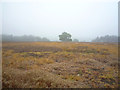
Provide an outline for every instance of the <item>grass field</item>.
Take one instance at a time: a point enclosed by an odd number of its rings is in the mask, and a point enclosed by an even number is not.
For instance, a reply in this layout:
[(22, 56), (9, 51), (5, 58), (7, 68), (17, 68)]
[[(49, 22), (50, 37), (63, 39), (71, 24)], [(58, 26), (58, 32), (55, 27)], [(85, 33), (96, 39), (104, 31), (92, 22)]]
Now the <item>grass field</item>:
[(55, 42), (3, 42), (2, 51), (2, 82), (3, 88), (118, 88), (118, 45), (115, 43), (85, 43)]

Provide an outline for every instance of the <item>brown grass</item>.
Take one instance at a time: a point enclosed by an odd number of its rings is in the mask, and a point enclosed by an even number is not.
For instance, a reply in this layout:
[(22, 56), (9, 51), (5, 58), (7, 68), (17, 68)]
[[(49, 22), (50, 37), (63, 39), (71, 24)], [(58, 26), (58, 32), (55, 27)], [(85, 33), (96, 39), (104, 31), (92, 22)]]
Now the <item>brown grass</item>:
[(68, 43), (58, 42), (8, 42), (4, 42), (3, 44), (2, 57), (3, 58), (2, 63), (3, 84), (3, 88), (64, 88), (114, 88), (118, 88), (118, 45), (115, 43), (72, 43), (66, 42)]

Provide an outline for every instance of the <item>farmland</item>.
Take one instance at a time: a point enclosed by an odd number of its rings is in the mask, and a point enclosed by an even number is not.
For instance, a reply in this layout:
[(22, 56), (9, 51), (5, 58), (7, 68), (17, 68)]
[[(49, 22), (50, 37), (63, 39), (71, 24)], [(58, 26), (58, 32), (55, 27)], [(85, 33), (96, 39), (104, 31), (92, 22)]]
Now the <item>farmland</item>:
[(115, 43), (87, 43), (60, 42), (3, 42), (2, 47), (2, 84), (3, 88), (118, 88), (118, 45)]

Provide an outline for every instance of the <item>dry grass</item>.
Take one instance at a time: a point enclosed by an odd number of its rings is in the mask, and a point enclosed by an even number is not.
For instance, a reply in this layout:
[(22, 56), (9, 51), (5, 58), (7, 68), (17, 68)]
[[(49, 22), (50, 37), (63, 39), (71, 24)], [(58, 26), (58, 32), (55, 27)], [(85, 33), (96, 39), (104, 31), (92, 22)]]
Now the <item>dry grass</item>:
[(68, 43), (56, 42), (8, 42), (4, 42), (3, 45), (2, 57), (3, 59), (2, 64), (3, 84), (3, 88), (64, 88), (62, 87), (69, 88), (118, 88), (118, 45), (115, 43), (72, 43), (66, 42)]

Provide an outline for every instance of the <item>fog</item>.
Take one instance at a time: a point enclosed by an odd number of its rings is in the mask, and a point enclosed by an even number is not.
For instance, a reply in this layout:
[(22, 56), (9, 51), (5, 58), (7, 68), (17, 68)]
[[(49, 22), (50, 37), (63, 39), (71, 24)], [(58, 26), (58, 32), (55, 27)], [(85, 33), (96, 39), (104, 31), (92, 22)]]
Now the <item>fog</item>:
[(58, 2), (55, 0), (44, 0), (46, 1), (40, 0), (39, 2), (36, 0), (27, 0), (23, 1), (23, 0), (16, 2), (15, 0), (11, 0), (11, 2), (7, 0), (3, 0), (2, 5), (2, 33), (5, 34), (11, 34), (16, 36), (27, 35), (31, 35), (50, 38), (48, 39), (53, 40), (59, 40), (58, 34), (59, 35), (63, 32), (67, 32), (71, 34), (73, 39), (75, 38), (81, 41), (89, 41), (97, 37), (97, 36), (112, 35), (118, 35), (118, 5), (117, 0), (97, 0), (99, 1), (91, 0), (87, 3), (88, 0), (83, 1), (81, 0), (58, 0)]

